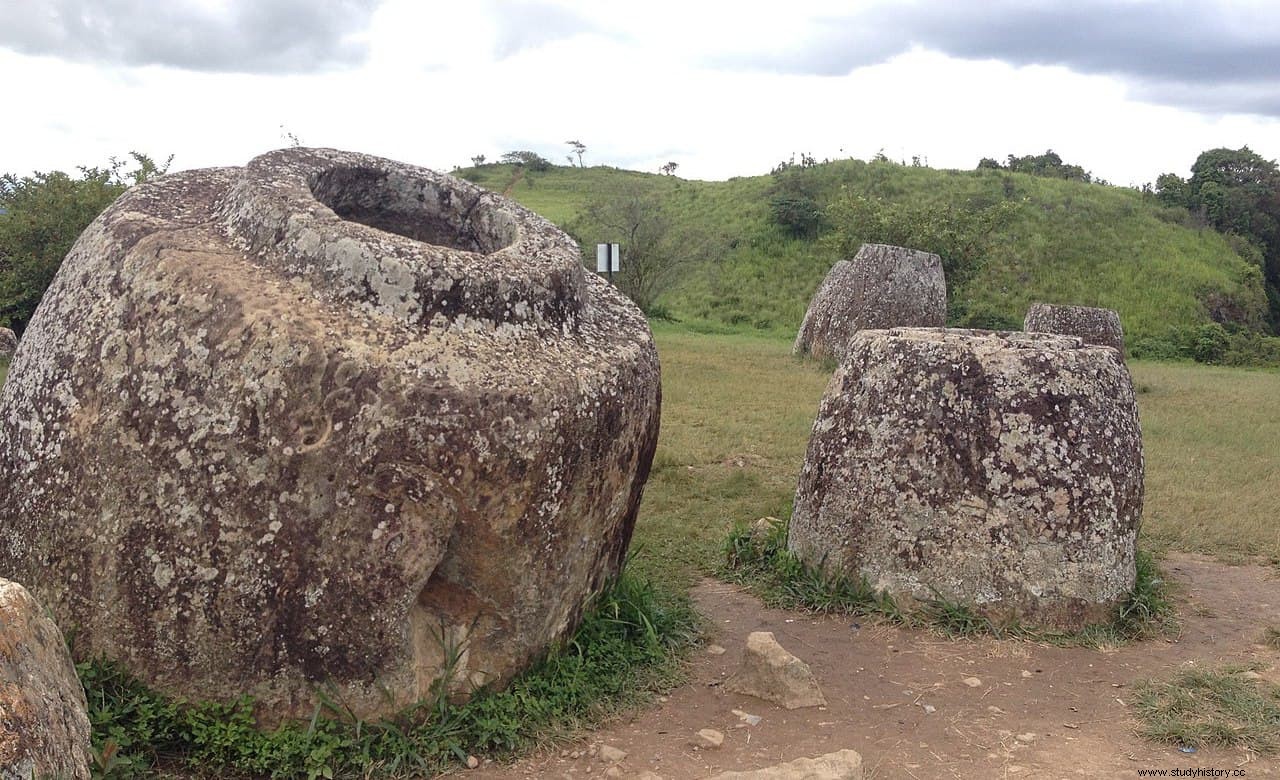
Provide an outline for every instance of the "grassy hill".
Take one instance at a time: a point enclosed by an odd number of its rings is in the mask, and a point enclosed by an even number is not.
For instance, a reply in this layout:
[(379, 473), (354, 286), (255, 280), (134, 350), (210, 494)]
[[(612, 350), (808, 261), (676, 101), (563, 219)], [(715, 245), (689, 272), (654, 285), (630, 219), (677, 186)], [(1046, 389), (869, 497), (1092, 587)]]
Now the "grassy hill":
[[(1102, 306), (1119, 310), (1130, 345), (1175, 339), (1212, 320), (1211, 311), (1244, 329), (1260, 329), (1265, 319), (1266, 303), (1259, 269), (1237, 254), (1228, 238), (1203, 225), (1184, 209), (1169, 208), (1135, 190), (993, 170), (956, 171), (848, 159), (784, 172), (821, 206), (845, 191), (896, 203), (985, 207), (1007, 201), (1016, 205), (1012, 219), (995, 233), (984, 265), (952, 295), (952, 323), (988, 327), (1019, 327), (1029, 304), (1036, 301)], [(684, 262), (658, 303), (677, 318), (779, 333), (795, 332), (811, 296), (837, 256), (827, 241), (793, 238), (771, 221), (770, 202), (782, 176), (742, 177), (723, 182), (702, 182), (604, 167), (554, 167), (547, 171), (522, 173), (507, 165), (487, 165), (458, 172), (488, 189), (504, 192), (564, 227), (572, 224), (590, 198), (611, 193), (651, 193), (660, 199), (681, 234), (711, 239), (717, 250)], [(578, 237), (589, 244), (618, 237), (583, 234)]]

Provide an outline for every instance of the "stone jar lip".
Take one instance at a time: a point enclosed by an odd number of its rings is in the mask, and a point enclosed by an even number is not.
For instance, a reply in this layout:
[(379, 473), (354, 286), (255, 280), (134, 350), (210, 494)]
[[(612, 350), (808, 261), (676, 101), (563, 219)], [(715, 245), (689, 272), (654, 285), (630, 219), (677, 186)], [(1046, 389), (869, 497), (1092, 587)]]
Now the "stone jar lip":
[[(289, 148), (263, 154), (246, 164), (218, 208), (217, 216), (236, 246), (258, 263), (286, 276), (321, 278), (328, 297), (360, 304), (419, 326), (463, 325), (573, 327), (584, 304), (584, 272), (577, 244), (552, 223), (513, 202), (469, 182), (431, 170), (370, 155), (322, 148)], [(349, 174), (358, 187), (383, 188), (378, 192), (337, 193), (337, 197), (385, 198), (402, 224), (448, 223), (428, 239), (337, 212), (321, 191), (334, 174)]]
[(859, 331), (853, 335), (853, 340), (870, 340), (885, 336), (902, 341), (944, 344), (971, 347), (991, 347), (1003, 350), (1030, 350), (1045, 351), (1092, 348), (1077, 336), (1037, 332), (1007, 331), (940, 327), (898, 328)]

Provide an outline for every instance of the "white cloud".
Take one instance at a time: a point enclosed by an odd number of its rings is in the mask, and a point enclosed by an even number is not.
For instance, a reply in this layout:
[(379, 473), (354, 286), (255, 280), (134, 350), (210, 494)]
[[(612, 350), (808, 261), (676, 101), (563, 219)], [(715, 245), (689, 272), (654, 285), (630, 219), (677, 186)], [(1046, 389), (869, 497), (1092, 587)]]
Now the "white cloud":
[(446, 169), (482, 152), (492, 158), (514, 148), (531, 148), (563, 163), (568, 138), (587, 144), (586, 162), (651, 169), (674, 159), (685, 177), (718, 178), (762, 173), (792, 152), (867, 158), (880, 149), (897, 160), (919, 154), (936, 167), (973, 168), (980, 157), (1055, 151), (1117, 184), (1140, 183), (1168, 170), (1186, 171), (1200, 150), (1247, 144), (1269, 159), (1280, 156), (1280, 121), (1257, 116), (1200, 113), (1143, 102), (1160, 95), (1108, 75), (1083, 75), (1059, 66), (1016, 66), (993, 60), (956, 59), (922, 48), (837, 76), (739, 70), (720, 65), (734, 52), (784, 50), (833, 4), (800, 1), (775, 14), (755, 13), (743, 3), (565, 4), (554, 34), (517, 36), (511, 28), (534, 24), (539, 5), (443, 4), (398, 0), (380, 6), (363, 34), (369, 55), (358, 68), (300, 75), (258, 75), (197, 72), (169, 67), (77, 64), (0, 49), (0, 68), (8, 105), (23, 108), (7, 120), (0, 148), (0, 172), (93, 165), (134, 148), (161, 157), (174, 152), (176, 168), (242, 164), (254, 155), (285, 144), (280, 124), (310, 145), (339, 146)]

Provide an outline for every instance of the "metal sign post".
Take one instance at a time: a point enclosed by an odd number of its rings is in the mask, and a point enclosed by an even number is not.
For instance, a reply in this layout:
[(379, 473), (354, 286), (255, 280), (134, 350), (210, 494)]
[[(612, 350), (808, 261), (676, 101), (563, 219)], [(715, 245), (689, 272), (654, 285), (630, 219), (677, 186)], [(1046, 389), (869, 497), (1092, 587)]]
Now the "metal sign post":
[(609, 281), (613, 283), (613, 274), (620, 271), (620, 245), (616, 243), (599, 243), (597, 247), (597, 272), (606, 274)]

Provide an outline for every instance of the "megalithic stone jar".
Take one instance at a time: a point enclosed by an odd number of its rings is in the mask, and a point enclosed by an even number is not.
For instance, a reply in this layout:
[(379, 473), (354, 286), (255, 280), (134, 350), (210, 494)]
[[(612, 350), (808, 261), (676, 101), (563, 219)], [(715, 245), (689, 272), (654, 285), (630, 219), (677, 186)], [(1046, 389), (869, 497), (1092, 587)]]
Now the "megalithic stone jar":
[(130, 190), (93, 223), (74, 246), (31, 322), (0, 401), (0, 571), (24, 581), (75, 636), (78, 654), (110, 656), (153, 687), (199, 700), (255, 695), (268, 718), (311, 714), (319, 685), (330, 686), (357, 714), (372, 718), (419, 699), (439, 680), (457, 693), (504, 682), (576, 626), (584, 606), (622, 564), (657, 441), (660, 398), (658, 359), (646, 320), (628, 300), (582, 267), (578, 247), (562, 231), (515, 203), (452, 177), (372, 156), (324, 149), (290, 149), (259, 156), (246, 166), (174, 173)]
[(947, 306), (945, 277), (941, 259), (938, 255), (908, 248), (881, 244), (862, 244), (853, 259), (838, 261), (830, 270), (810, 302), (793, 346), (793, 354), (839, 362), (845, 357), (851, 337), (860, 330), (900, 327), (939, 327), (944, 325)]
[(1079, 338), (1044, 334), (905, 328), (859, 331), (823, 396), (798, 484), (787, 546), (801, 559), (828, 572), (860, 577), (904, 603), (938, 599), (962, 603), (995, 620), (1069, 629), (1110, 619), (1135, 583), (1135, 541), (1142, 513), (1144, 461), (1135, 394), (1130, 377), (1116, 349), (1083, 344)]
[(1119, 314), (1114, 310), (1102, 308), (1035, 303), (1030, 306), (1024, 319), (1023, 330), (1027, 332), (1038, 332), (1077, 336), (1087, 344), (1113, 347), (1124, 357), (1125, 350), (1124, 337)]

